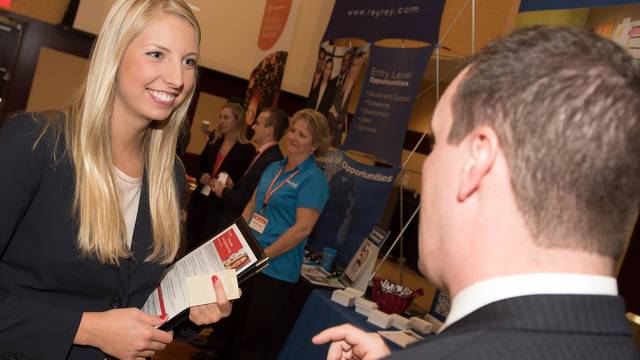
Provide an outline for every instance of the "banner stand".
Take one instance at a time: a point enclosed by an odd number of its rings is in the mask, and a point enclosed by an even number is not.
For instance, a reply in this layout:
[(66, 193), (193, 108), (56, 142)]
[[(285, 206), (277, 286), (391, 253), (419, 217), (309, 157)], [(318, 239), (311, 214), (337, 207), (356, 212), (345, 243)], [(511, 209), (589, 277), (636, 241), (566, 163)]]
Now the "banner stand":
[[(434, 44), (435, 48), (436, 75), (435, 88), (436, 104), (439, 100), (440, 96), (440, 45), (447, 36), (455, 24), (457, 24), (461, 15), (469, 3), (469, 0), (467, 0), (443, 36), (438, 41), (438, 43)], [(420, 203), (410, 217), (406, 224), (402, 224), (404, 219), (401, 217), (400, 222), (401, 230), (373, 272), (369, 277), (369, 281), (374, 277), (399, 240), (403, 249), (403, 237), (404, 233), (415, 217), (421, 207)], [(475, 54), (476, 32), (476, 0), (471, 0), (471, 55)], [(406, 167), (409, 161), (413, 156), (429, 132), (425, 130), (416, 144), (401, 166), (398, 176), (399, 179), (403, 178)], [(401, 249), (400, 270), (400, 284), (403, 285), (403, 265), (404, 261)], [(400, 195), (400, 207), (403, 208), (403, 197)], [(421, 92), (417, 96), (418, 99), (424, 92)], [(403, 188), (401, 183), (401, 189)]]

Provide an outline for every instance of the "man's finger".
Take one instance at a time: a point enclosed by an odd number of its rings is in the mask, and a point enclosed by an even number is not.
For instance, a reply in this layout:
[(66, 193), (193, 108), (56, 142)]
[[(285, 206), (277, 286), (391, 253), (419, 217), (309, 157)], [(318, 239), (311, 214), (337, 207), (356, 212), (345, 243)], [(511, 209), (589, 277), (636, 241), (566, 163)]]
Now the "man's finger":
[(363, 333), (363, 331), (349, 324), (344, 324), (338, 326), (326, 329), (313, 337), (312, 342), (317, 345), (326, 343), (330, 341), (338, 341), (345, 340), (352, 332)]
[(330, 345), (327, 355), (327, 360), (339, 360), (343, 359), (345, 353), (350, 351), (351, 347), (350, 345), (343, 341), (340, 341), (336, 342), (332, 342)]

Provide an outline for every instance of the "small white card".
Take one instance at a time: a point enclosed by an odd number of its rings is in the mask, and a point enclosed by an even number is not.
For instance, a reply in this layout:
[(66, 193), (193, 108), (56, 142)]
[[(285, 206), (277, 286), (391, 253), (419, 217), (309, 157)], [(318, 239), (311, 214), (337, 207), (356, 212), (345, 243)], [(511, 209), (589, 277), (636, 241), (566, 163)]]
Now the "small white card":
[(431, 333), (433, 326), (431, 323), (421, 318), (415, 316), (410, 318), (410, 320), (409, 324), (410, 328), (416, 331), (421, 334), (426, 335), (430, 333)]
[(217, 179), (218, 182), (222, 183), (223, 187), (225, 185), (229, 176), (226, 172), (222, 172), (218, 174)]
[(423, 337), (417, 334), (410, 330), (404, 330), (402, 331), (379, 331), (378, 333), (383, 337), (400, 346), (404, 348), (413, 343), (424, 339)]
[(201, 191), (200, 191), (202, 195), (209, 196), (211, 191), (211, 189), (209, 185), (206, 185), (202, 187)]
[(189, 302), (189, 306), (194, 306), (215, 303), (216, 301), (216, 297), (212, 281), (212, 276), (214, 275), (218, 276), (220, 282), (221, 281), (228, 299), (231, 300), (239, 298), (240, 296), (235, 269), (229, 269), (221, 272), (187, 277), (186, 282)]
[(404, 316), (397, 314), (393, 314), (391, 315), (392, 321), (391, 326), (400, 330), (405, 330), (409, 328), (410, 326), (410, 319), (404, 317)]
[(367, 309), (374, 310), (378, 308), (378, 307), (377, 303), (365, 299), (361, 297), (360, 298), (356, 298), (356, 304), (361, 306), (362, 307), (369, 308)]
[(371, 311), (367, 320), (368, 322), (373, 324), (381, 328), (386, 329), (390, 327), (392, 319), (390, 315), (386, 313), (379, 310), (371, 310)]
[(344, 289), (344, 291), (357, 298), (362, 297), (364, 294), (364, 292), (357, 289), (350, 287), (348, 287)]

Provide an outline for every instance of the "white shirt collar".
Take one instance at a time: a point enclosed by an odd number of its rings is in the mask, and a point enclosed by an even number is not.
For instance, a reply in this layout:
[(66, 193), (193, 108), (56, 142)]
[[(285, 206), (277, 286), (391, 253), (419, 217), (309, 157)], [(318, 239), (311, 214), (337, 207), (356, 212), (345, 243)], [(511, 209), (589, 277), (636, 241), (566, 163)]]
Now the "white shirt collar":
[(450, 311), (445, 322), (439, 331), (443, 330), (450, 325), (476, 310), (491, 303), (501, 300), (520, 296), (540, 294), (570, 294), (593, 295), (605, 295), (618, 296), (617, 281), (614, 277), (566, 273), (531, 273), (529, 274), (515, 275), (492, 278), (475, 283), (463, 289), (452, 301)]
[(257, 151), (261, 156), (262, 154), (262, 153), (272, 146), (276, 145), (278, 143), (275, 141), (269, 141), (261, 146)]

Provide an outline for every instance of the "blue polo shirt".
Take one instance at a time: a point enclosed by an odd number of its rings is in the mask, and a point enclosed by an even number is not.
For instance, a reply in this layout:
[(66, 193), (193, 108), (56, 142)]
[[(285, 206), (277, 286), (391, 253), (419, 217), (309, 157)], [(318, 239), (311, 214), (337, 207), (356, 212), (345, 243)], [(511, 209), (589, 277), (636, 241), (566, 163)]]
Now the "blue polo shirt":
[[(315, 159), (311, 156), (289, 172), (283, 170), (287, 162), (287, 158), (269, 165), (265, 170), (256, 189), (256, 212), (267, 218), (268, 223), (262, 234), (252, 230), (264, 249), (274, 242), (296, 222), (296, 212), (298, 208), (310, 208), (322, 212), (329, 195), (329, 188), (323, 172), (316, 166)], [(298, 281), (305, 248), (306, 238), (293, 248), (269, 261), (269, 265), (262, 273), (279, 280), (294, 283)], [(273, 190), (290, 177), (297, 170), (300, 170), (297, 174), (281, 186), (271, 197), (267, 206), (263, 208), (264, 197), (271, 183), (280, 170), (283, 171), (273, 185)]]

